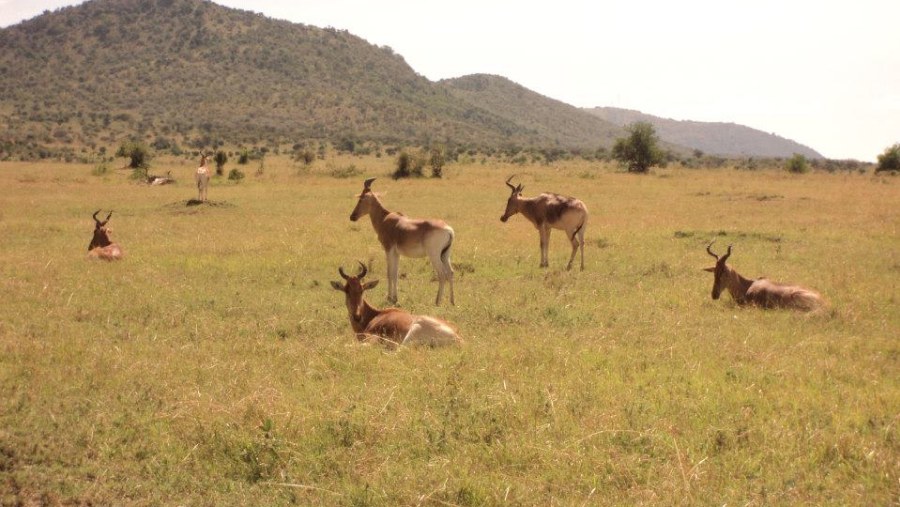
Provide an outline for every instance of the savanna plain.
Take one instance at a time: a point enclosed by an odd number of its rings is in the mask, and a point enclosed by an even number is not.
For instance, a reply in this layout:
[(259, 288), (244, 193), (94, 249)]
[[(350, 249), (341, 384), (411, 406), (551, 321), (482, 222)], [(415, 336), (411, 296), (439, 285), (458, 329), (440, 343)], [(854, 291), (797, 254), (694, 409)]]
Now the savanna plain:
[[(194, 159), (157, 159), (151, 173), (171, 172), (177, 183), (156, 188), (134, 182), (121, 169), (95, 176), (92, 164), (0, 163), (0, 301), (0, 502), (4, 505), (487, 505), (897, 505), (900, 500), (900, 311), (897, 306), (900, 283), (900, 179), (885, 174), (671, 169), (635, 176), (598, 162), (562, 161), (547, 165), (511, 165), (487, 160), (447, 165), (442, 179), (391, 180), (392, 160), (333, 156), (306, 167), (272, 155), (260, 172), (251, 162), (241, 183), (214, 178), (207, 204), (192, 207)], [(416, 217), (442, 217), (457, 231), (452, 253), (456, 274), (456, 306), (433, 306), (437, 285), (427, 259), (401, 259), (400, 307), (450, 320), (465, 340), (462, 347), (385, 349), (356, 343), (342, 295), (328, 283), (363, 262), (382, 283), (367, 294), (372, 305), (386, 306), (385, 259), (368, 219), (348, 221), (365, 177), (374, 176), (385, 207)], [(564, 271), (570, 248), (561, 231), (551, 234), (550, 269), (539, 269), (538, 233), (521, 215), (500, 223), (509, 192), (503, 181), (514, 173), (529, 197), (546, 190), (576, 196), (589, 207), (585, 270)], [(729, 264), (744, 275), (802, 284), (822, 292), (830, 306), (816, 315), (738, 307), (727, 294), (713, 302), (706, 245), (713, 239), (718, 252), (735, 245)], [(95, 209), (114, 210), (110, 224), (127, 257), (113, 264), (86, 259)]]

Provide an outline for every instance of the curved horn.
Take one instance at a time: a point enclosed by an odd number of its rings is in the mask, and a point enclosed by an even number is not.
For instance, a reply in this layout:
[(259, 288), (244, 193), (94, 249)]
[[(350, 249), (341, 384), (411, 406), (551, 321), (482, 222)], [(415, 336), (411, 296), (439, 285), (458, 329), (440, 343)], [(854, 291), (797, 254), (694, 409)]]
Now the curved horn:
[(345, 280), (349, 280), (350, 277), (343, 271), (342, 267), (339, 267), (338, 270), (341, 277)]
[(104, 221), (102, 223), (104, 226), (107, 222), (108, 224), (109, 219), (110, 219), (113, 212), (112, 210), (111, 210)]
[(721, 259), (718, 261), (723, 263), (728, 259), (732, 252), (732, 245), (729, 245), (727, 251), (727, 253), (723, 255)]
[(360, 266), (360, 270), (357, 276), (358, 279), (362, 279), (367, 273), (367, 269), (365, 265), (360, 261), (358, 261), (358, 262)]
[(714, 244), (715, 240), (711, 241), (706, 248), (707, 253), (717, 259), (718, 262), (719, 256), (715, 254), (711, 251), (711, 246)]
[(506, 181), (505, 183), (511, 190), (515, 191), (518, 189), (510, 183), (510, 182), (515, 175), (511, 175)]
[(373, 182), (378, 178), (372, 177), (374, 178), (369, 178), (364, 181), (364, 189), (370, 189), (372, 182)]

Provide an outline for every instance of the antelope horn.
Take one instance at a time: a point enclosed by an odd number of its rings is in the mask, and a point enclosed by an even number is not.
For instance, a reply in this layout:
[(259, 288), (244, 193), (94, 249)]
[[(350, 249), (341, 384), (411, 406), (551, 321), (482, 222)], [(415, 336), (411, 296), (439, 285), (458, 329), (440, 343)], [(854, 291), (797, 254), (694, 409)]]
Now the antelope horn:
[(359, 275), (358, 273), (357, 278), (362, 279), (367, 273), (367, 269), (365, 265), (360, 261), (358, 261), (360, 268)]
[(727, 251), (727, 253), (721, 257), (720, 262), (724, 262), (723, 263), (728, 259), (732, 252), (732, 245), (729, 245)]
[(342, 267), (339, 267), (338, 269), (340, 276), (344, 279), (349, 281), (349, 279), (350, 277), (343, 271)]
[(377, 178), (373, 177), (374, 178), (369, 178), (364, 181), (364, 189), (369, 190), (371, 185)]
[(97, 225), (102, 225), (100, 221), (100, 220), (97, 219), (97, 215), (101, 210), (98, 209), (98, 210), (93, 213), (93, 215), (92, 215), (94, 220)]
[(711, 251), (711, 247), (714, 243), (716, 241), (712, 240), (714, 241), (710, 242), (706, 248), (707, 253), (717, 259), (718, 262), (719, 256), (715, 254)]
[(102, 224), (105, 225), (109, 220), (110, 219), (113, 212), (112, 210), (111, 210)]
[(511, 175), (506, 181), (505, 183), (511, 190), (516, 191), (517, 189), (517, 187), (513, 186), (510, 182), (515, 175)]

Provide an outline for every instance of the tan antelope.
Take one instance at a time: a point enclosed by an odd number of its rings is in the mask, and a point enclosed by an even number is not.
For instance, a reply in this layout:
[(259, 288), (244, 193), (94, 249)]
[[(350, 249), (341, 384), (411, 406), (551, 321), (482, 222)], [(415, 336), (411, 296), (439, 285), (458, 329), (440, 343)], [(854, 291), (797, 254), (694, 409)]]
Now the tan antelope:
[(201, 202), (207, 202), (207, 193), (210, 176), (209, 168), (207, 166), (207, 154), (202, 154), (200, 165), (197, 169), (195, 175), (195, 179), (199, 195), (198, 200)]
[(504, 223), (513, 215), (520, 213), (538, 229), (540, 236), (541, 260), (540, 267), (548, 267), (549, 240), (551, 229), (557, 229), (564, 230), (572, 246), (572, 251), (566, 270), (570, 269), (580, 246), (581, 252), (581, 269), (584, 270), (584, 236), (586, 224), (588, 217), (588, 211), (584, 203), (578, 199), (553, 193), (544, 193), (532, 198), (522, 198), (523, 184), (513, 186), (510, 182), (512, 176), (506, 180), (506, 184), (512, 191), (507, 203), (506, 210), (500, 219)]
[(376, 286), (379, 280), (363, 281), (368, 269), (360, 262), (360, 269), (357, 275), (349, 276), (339, 267), (338, 272), (345, 282), (331, 281), (333, 289), (344, 292), (351, 326), (359, 342), (380, 343), (392, 348), (402, 345), (425, 345), (433, 347), (458, 344), (463, 342), (451, 325), (439, 319), (423, 315), (414, 315), (396, 308), (378, 309), (365, 302), (364, 292)]
[(110, 240), (109, 235), (112, 231), (107, 225), (113, 212), (111, 210), (104, 221), (100, 221), (96, 215), (102, 210), (98, 210), (93, 213), (93, 218), (95, 222), (95, 227), (92, 239), (88, 247), (88, 258), (99, 259), (109, 261), (122, 259), (124, 253), (120, 246)]
[(400, 256), (415, 258), (429, 257), (438, 279), (439, 285), (435, 304), (439, 305), (442, 298), (445, 282), (449, 282), (450, 302), (455, 305), (453, 282), (453, 271), (450, 259), (450, 251), (454, 237), (454, 230), (441, 219), (415, 219), (407, 217), (401, 213), (388, 211), (369, 187), (376, 178), (370, 178), (364, 181), (364, 188), (358, 199), (358, 203), (350, 215), (350, 220), (355, 222), (363, 216), (369, 215), (373, 227), (381, 244), (385, 251), (387, 260), (388, 300), (396, 305), (399, 264)]
[(713, 300), (718, 300), (723, 290), (727, 289), (737, 305), (752, 304), (765, 308), (789, 308), (807, 311), (815, 310), (824, 306), (824, 299), (815, 291), (794, 285), (786, 285), (772, 282), (764, 278), (752, 280), (745, 278), (732, 268), (725, 264), (732, 252), (732, 246), (728, 245), (727, 253), (720, 257), (711, 250), (712, 242), (707, 247), (708, 254), (717, 259), (714, 267), (704, 268), (705, 271), (714, 273), (714, 282), (711, 294)]

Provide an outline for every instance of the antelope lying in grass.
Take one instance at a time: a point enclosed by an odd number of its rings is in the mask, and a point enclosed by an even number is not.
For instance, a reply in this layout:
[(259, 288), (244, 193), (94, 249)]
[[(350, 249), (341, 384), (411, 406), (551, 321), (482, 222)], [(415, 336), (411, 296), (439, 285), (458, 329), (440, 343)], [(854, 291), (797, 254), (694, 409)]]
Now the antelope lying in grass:
[(102, 210), (98, 210), (93, 213), (93, 218), (95, 222), (95, 227), (92, 239), (88, 247), (88, 254), (89, 258), (99, 259), (109, 261), (121, 259), (124, 254), (120, 246), (109, 239), (109, 234), (113, 231), (106, 225), (113, 214), (111, 210), (104, 221), (100, 221), (96, 215)]
[(714, 267), (704, 268), (705, 271), (714, 273), (715, 277), (711, 295), (714, 300), (719, 299), (722, 291), (726, 288), (738, 305), (754, 304), (764, 308), (789, 308), (807, 311), (812, 311), (823, 307), (825, 303), (821, 296), (814, 291), (799, 286), (779, 284), (764, 278), (753, 280), (745, 278), (732, 268), (725, 264), (732, 252), (732, 245), (728, 246), (727, 253), (721, 257), (712, 252), (710, 243), (707, 247), (707, 252), (717, 260)]
[(402, 345), (425, 345), (433, 347), (457, 344), (461, 344), (462, 340), (448, 323), (433, 317), (421, 315), (413, 315), (397, 308), (377, 309), (365, 302), (364, 292), (376, 286), (379, 280), (363, 282), (367, 269), (360, 261), (360, 272), (354, 276), (349, 276), (339, 267), (339, 273), (346, 283), (331, 281), (333, 289), (344, 292), (351, 325), (359, 341), (368, 343), (377, 342), (393, 348)]
[(450, 259), (450, 251), (454, 237), (454, 230), (441, 219), (414, 219), (405, 216), (401, 213), (388, 211), (369, 187), (376, 178), (370, 178), (364, 181), (364, 188), (358, 199), (358, 203), (350, 215), (350, 220), (355, 222), (364, 215), (369, 215), (372, 225), (385, 252), (387, 260), (388, 300), (393, 303), (397, 303), (397, 287), (400, 255), (415, 258), (428, 256), (439, 280), (439, 286), (435, 304), (439, 305), (441, 301), (445, 282), (449, 282), (450, 302), (454, 305), (453, 272)]
[(512, 175), (505, 183), (512, 190), (505, 211), (500, 220), (504, 223), (512, 216), (519, 212), (538, 229), (540, 236), (541, 260), (540, 267), (548, 267), (549, 238), (551, 229), (559, 229), (565, 231), (572, 245), (572, 252), (567, 266), (567, 270), (571, 269), (576, 253), (580, 246), (581, 252), (581, 269), (584, 270), (584, 236), (588, 213), (586, 206), (582, 201), (574, 198), (552, 193), (543, 193), (533, 198), (525, 198), (521, 195), (523, 188), (522, 183), (514, 187), (510, 182)]
[(210, 176), (209, 168), (207, 166), (207, 155), (203, 154), (201, 158), (200, 167), (196, 170), (195, 179), (199, 194), (198, 199), (201, 202), (207, 202), (207, 193)]

